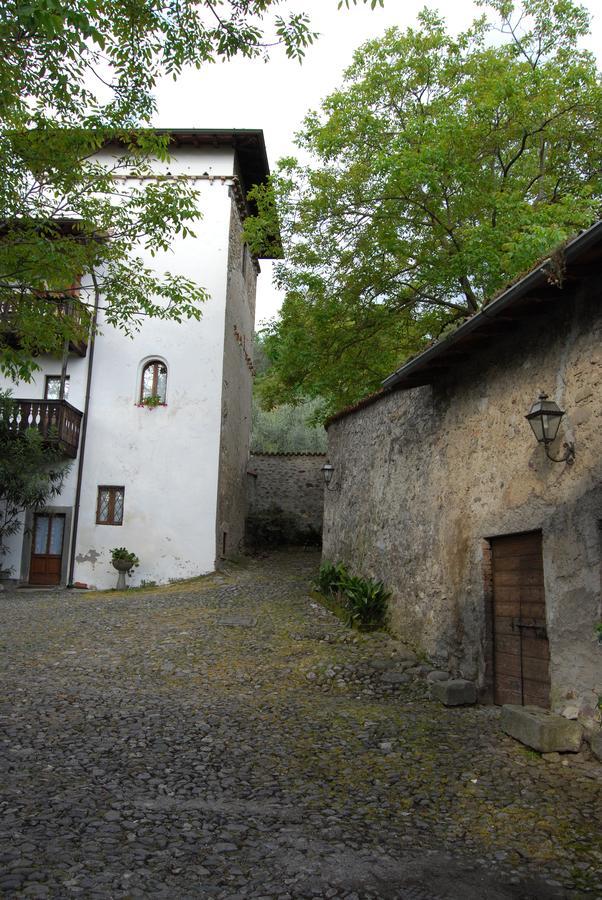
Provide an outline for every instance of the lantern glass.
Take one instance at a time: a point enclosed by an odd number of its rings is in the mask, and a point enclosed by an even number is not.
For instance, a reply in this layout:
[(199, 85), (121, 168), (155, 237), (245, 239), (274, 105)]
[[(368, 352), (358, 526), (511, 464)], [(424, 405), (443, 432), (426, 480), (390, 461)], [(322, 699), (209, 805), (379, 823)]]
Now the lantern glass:
[(554, 441), (558, 432), (561, 420), (564, 414), (553, 400), (551, 402), (546, 394), (541, 394), (538, 399), (533, 405), (529, 413), (526, 417), (533, 431), (538, 442), (548, 444)]
[(325, 463), (321, 470), (323, 474), (325, 484), (328, 485), (331, 481), (334, 471), (334, 467), (329, 463)]

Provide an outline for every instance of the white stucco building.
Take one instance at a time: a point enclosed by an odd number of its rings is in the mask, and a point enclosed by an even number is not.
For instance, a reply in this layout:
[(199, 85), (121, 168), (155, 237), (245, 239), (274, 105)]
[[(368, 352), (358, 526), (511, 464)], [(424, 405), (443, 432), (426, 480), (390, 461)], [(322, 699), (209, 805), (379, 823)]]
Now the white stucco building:
[[(246, 474), (251, 416), (252, 369), (250, 355), (254, 324), (256, 280), (259, 268), (240, 238), (248, 189), (268, 176), (268, 166), (262, 131), (172, 131), (170, 174), (191, 178), (199, 192), (203, 218), (195, 226), (196, 237), (174, 242), (169, 253), (147, 259), (148, 266), (193, 278), (210, 293), (200, 321), (168, 322), (147, 319), (133, 339), (103, 322), (100, 312), (100, 333), (92, 343), (72, 348), (68, 361), (68, 397), (57, 401), (62, 362), (58, 357), (39, 357), (40, 370), (32, 383), (0, 382), (21, 404), (22, 414), (35, 419), (42, 430), (51, 419), (58, 425), (62, 448), (74, 460), (62, 491), (47, 510), (25, 516), (22, 530), (12, 538), (3, 566), (12, 568), (12, 578), (23, 584), (83, 584), (106, 588), (115, 586), (117, 574), (111, 564), (111, 548), (125, 546), (141, 559), (130, 583), (184, 578), (214, 570), (216, 559), (239, 551), (244, 531)], [(140, 404), (147, 396), (157, 397), (155, 408)], [(157, 174), (165, 173), (167, 165), (157, 162)]]

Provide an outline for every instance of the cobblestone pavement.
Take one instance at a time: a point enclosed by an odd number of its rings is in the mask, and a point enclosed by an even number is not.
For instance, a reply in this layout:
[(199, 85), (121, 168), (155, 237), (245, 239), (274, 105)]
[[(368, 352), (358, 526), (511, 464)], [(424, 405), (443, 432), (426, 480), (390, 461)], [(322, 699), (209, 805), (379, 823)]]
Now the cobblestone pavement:
[(0, 597), (2, 685), (0, 759), (3, 792), (0, 825), (0, 892), (6, 897), (101, 898), (399, 898), (411, 900), (602, 897), (601, 770), (586, 760), (547, 762), (499, 733), (497, 712), (487, 708), (446, 710), (427, 699), (424, 681), (407, 679), (408, 662), (399, 646), (383, 636), (352, 633), (307, 595), (317, 564), (316, 556), (298, 552), (230, 567), (228, 573), (166, 587), (120, 593), (10, 592)]

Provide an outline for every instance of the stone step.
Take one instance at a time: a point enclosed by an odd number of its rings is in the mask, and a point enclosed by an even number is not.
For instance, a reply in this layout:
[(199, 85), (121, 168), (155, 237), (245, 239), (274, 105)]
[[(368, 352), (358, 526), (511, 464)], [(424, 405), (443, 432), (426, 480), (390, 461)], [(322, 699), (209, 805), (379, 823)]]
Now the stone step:
[(583, 729), (579, 723), (565, 718), (542, 708), (531, 706), (506, 705), (502, 708), (500, 725), (504, 732), (527, 746), (541, 753), (562, 752), (578, 752), (582, 743)]

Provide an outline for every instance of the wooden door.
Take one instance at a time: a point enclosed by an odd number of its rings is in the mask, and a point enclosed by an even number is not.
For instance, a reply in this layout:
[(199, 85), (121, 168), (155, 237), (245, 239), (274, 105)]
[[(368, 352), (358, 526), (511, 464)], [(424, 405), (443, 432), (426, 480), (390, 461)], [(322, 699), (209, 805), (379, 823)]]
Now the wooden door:
[(547, 637), (541, 532), (534, 532), (494, 538), (491, 542), (493, 589), (494, 687), (494, 699), (497, 704), (534, 705), (549, 708), (550, 677), (549, 672), (549, 645)]
[(58, 585), (61, 580), (63, 543), (65, 523), (65, 514), (35, 513), (29, 580), (30, 584), (49, 585)]

